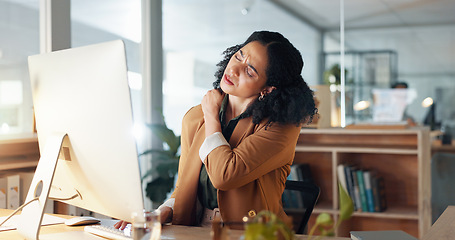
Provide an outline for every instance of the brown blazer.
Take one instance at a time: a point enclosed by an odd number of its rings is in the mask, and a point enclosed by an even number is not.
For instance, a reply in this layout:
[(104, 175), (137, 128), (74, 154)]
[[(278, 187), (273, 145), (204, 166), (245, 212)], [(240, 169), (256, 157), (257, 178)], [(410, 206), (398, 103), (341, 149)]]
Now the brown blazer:
[[(281, 196), (284, 190), (286, 179), (290, 172), (290, 167), (294, 159), (296, 143), (300, 132), (300, 127), (292, 125), (273, 124), (265, 129), (266, 121), (256, 124), (252, 124), (252, 117), (239, 120), (229, 142), (230, 146), (219, 146), (209, 153), (205, 160), (207, 172), (213, 185), (218, 191), (218, 204), (223, 221), (230, 221), (241, 222), (242, 218), (251, 210), (258, 212), (262, 210), (268, 210), (276, 214), (285, 221), (289, 220), (284, 212), (282, 207)], [(199, 156), (199, 149), (205, 139), (205, 127), (202, 108), (198, 105), (189, 110), (183, 118), (181, 144), (181, 154), (178, 171), (178, 178), (175, 190), (172, 195), (175, 199), (172, 223), (182, 225), (199, 225), (199, 219), (196, 219), (197, 193), (200, 170), (202, 163)]]

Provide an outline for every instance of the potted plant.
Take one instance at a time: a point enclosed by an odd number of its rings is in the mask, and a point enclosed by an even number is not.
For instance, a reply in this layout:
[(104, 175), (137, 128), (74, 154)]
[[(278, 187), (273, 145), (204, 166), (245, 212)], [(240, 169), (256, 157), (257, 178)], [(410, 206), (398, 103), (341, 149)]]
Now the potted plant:
[(255, 215), (246, 221), (245, 224), (244, 240), (291, 240), (295, 239), (295, 234), (293, 230), (281, 220), (273, 213), (266, 210), (262, 210), (256, 215)]
[(142, 177), (143, 181), (149, 176), (153, 177), (151, 181), (147, 183), (145, 191), (146, 191), (146, 196), (155, 204), (161, 204), (166, 198), (168, 193), (172, 190), (177, 172), (180, 155), (179, 151), (180, 145), (180, 136), (175, 135), (173, 131), (167, 127), (163, 118), (163, 123), (155, 124), (147, 124), (148, 127), (156, 137), (158, 137), (163, 143), (163, 149), (150, 149), (143, 152), (138, 156), (152, 155), (152, 168), (147, 171)]
[(338, 182), (339, 196), (339, 208), (340, 214), (337, 222), (333, 222), (331, 215), (327, 213), (322, 213), (317, 216), (316, 221), (309, 233), (307, 240), (311, 240), (314, 233), (317, 228), (321, 234), (321, 235), (316, 238), (316, 240), (321, 238), (324, 236), (334, 236), (335, 229), (337, 229), (341, 223), (341, 222), (350, 218), (354, 211), (354, 206), (352, 200), (347, 192), (343, 186)]

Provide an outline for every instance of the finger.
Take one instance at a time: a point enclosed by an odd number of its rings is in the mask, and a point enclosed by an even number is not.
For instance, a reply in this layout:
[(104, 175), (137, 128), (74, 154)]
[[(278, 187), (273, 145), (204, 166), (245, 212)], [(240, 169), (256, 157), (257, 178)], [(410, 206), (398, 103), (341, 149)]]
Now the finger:
[(126, 221), (122, 222), (122, 224), (120, 230), (124, 230), (128, 223), (129, 222), (124, 222)]
[(124, 221), (118, 221), (118, 222), (114, 224), (114, 228), (118, 229), (121, 225), (121, 223)]

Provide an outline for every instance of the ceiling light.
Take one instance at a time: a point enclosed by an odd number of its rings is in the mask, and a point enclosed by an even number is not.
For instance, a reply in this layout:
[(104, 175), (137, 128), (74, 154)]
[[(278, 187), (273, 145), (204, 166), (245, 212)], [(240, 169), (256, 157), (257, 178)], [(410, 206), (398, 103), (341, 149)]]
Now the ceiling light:
[(255, 0), (244, 0), (244, 2), (242, 4), (241, 11), (242, 15), (246, 15), (250, 12), (251, 8), (255, 2)]
[(368, 101), (360, 101), (354, 105), (354, 110), (359, 111), (367, 109), (370, 105), (370, 102)]
[(425, 98), (422, 102), (422, 107), (426, 108), (431, 106), (433, 103), (433, 99), (430, 97)]

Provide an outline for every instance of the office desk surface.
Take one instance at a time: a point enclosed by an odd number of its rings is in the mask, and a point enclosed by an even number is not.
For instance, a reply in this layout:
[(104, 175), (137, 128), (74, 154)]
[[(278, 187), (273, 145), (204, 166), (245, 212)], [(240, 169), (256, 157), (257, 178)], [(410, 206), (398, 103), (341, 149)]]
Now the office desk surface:
[[(56, 224), (58, 225), (42, 226), (40, 233), (40, 239), (44, 240), (49, 239), (60, 239), (71, 240), (71, 239), (105, 240), (105, 238), (98, 237), (94, 235), (84, 232), (83, 226), (77, 227), (69, 227), (63, 224)], [(194, 227), (170, 225), (165, 225), (162, 229), (162, 236), (167, 237), (164, 239), (173, 239), (180, 240), (178, 239), (190, 240), (211, 239), (210, 232), (210, 228), (200, 227)], [(10, 240), (23, 239), (19, 233), (15, 230), (6, 231), (0, 232), (0, 240)], [(240, 230), (229, 230), (230, 240), (238, 240), (244, 232)], [(13, 211), (0, 208), (0, 216), (6, 216)], [(321, 240), (348, 240), (351, 238), (342, 238), (329, 237), (325, 238)], [(307, 239), (308, 236), (300, 235), (295, 239)], [(71, 218), (71, 216), (61, 215), (55, 215), (64, 218)]]
[(435, 239), (440, 240), (447, 240), (454, 239), (455, 237), (455, 206), (448, 206), (446, 209), (431, 227), (427, 233), (423, 236), (422, 240), (431, 240)]

